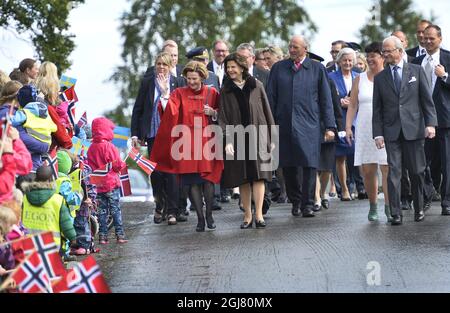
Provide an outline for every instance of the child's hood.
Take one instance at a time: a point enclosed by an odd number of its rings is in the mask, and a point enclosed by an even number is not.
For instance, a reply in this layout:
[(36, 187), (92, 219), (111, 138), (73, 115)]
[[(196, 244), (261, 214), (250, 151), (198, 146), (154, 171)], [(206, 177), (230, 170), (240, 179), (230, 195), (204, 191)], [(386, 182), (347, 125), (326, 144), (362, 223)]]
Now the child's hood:
[(54, 183), (50, 182), (26, 182), (22, 183), (22, 187), (28, 200), (31, 204), (36, 206), (40, 206), (47, 202), (53, 195), (56, 191), (56, 187)]
[(94, 119), (92, 123), (92, 131), (93, 141), (99, 142), (103, 140), (111, 141), (114, 137), (114, 130), (115, 126), (113, 122), (108, 119), (104, 117), (101, 117)]
[(46, 119), (48, 115), (48, 109), (46, 105), (41, 102), (30, 102), (32, 103), (28, 103), (23, 109), (29, 111), (37, 117)]

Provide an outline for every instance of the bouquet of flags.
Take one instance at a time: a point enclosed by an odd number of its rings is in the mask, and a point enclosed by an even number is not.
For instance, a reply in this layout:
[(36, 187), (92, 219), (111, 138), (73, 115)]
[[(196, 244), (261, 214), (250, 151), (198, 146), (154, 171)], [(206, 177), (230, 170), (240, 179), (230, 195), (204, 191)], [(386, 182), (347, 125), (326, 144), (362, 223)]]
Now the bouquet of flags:
[(0, 287), (0, 290), (9, 288), (8, 286), (15, 286), (21, 293), (109, 293), (111, 292), (94, 258), (90, 256), (78, 263), (71, 270), (66, 270), (59, 255), (59, 249), (54, 241), (52, 232), (44, 232), (15, 240), (10, 243), (16, 260), (20, 264), (12, 272)]

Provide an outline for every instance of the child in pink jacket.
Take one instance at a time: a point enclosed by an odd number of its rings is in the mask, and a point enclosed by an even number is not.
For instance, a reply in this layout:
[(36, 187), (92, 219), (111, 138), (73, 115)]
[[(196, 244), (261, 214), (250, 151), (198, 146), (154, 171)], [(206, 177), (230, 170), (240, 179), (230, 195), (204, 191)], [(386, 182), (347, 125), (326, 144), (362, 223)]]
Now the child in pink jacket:
[(119, 173), (126, 165), (120, 158), (119, 152), (112, 142), (114, 135), (113, 131), (115, 126), (111, 121), (103, 117), (93, 119), (92, 126), (92, 143), (88, 151), (88, 163), (93, 171), (104, 169), (106, 165), (111, 164), (110, 169), (106, 176), (102, 178), (101, 183), (97, 184), (97, 196), (99, 220), (99, 244), (108, 244), (108, 233), (107, 224), (108, 216), (112, 215), (116, 238), (118, 243), (123, 243), (127, 242), (123, 228), (122, 217), (119, 200), (120, 196), (120, 184)]

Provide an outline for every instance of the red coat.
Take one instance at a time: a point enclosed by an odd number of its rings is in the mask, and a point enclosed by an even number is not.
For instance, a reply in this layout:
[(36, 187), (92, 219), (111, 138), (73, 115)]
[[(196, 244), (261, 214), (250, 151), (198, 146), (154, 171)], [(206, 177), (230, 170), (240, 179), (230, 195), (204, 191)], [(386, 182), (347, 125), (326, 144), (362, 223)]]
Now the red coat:
[(3, 203), (4, 201), (12, 199), (13, 195), (13, 189), (15, 182), (16, 169), (16, 165), (13, 154), (8, 153), (4, 153), (1, 157), (2, 164), (2, 168), (0, 170), (0, 203)]
[[(201, 126), (202, 133), (206, 126), (212, 123), (211, 118), (204, 114), (203, 110), (208, 92), (208, 86), (203, 86), (201, 90), (196, 92), (188, 87), (177, 88), (170, 96), (168, 103), (164, 112), (160, 111), (161, 115), (161, 122), (155, 140), (150, 158), (152, 161), (157, 162), (156, 170), (164, 172), (180, 174), (195, 173), (200, 173), (201, 177), (214, 183), (219, 183), (223, 167), (223, 160), (214, 158), (211, 161), (211, 156), (205, 155), (203, 149), (208, 142), (212, 143), (215, 136), (201, 136), (196, 139), (194, 135), (194, 117), (201, 118), (202, 123)], [(213, 88), (209, 88), (208, 105), (218, 111), (218, 92)], [(172, 128), (177, 125), (184, 125), (184, 129), (179, 136), (171, 137)], [(180, 152), (174, 158), (171, 154), (172, 148), (176, 142), (175, 150)], [(184, 147), (178, 148), (181, 142), (180, 137), (186, 140)], [(186, 156), (178, 160), (180, 153)], [(195, 152), (200, 152), (194, 159)], [(220, 151), (222, 154), (221, 147), (216, 146)], [(201, 146), (194, 146), (198, 142)], [(205, 151), (209, 154), (210, 148)]]
[(60, 118), (57, 112), (55, 107), (49, 104), (48, 106), (47, 104), (49, 114), (52, 119), (52, 120), (57, 126), (57, 131), (54, 133), (52, 133), (52, 144), (50, 149), (48, 150), (51, 151), (56, 146), (66, 149), (68, 149), (72, 148), (72, 140), (70, 135), (68, 134), (66, 129), (60, 121)]
[(13, 141), (14, 156), (14, 160), (16, 164), (17, 174), (18, 175), (26, 175), (30, 173), (32, 169), (33, 166), (31, 157), (30, 153), (23, 142), (20, 138), (17, 139)]

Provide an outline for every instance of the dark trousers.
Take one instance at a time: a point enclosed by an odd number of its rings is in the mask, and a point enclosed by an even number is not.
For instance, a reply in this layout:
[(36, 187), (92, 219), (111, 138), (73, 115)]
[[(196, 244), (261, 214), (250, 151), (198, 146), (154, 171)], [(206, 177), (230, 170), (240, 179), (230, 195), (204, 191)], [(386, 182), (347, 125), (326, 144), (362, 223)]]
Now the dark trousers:
[(284, 167), (283, 172), (285, 180), (286, 188), (287, 195), (291, 203), (295, 206), (300, 206), (302, 212), (306, 207), (311, 209), (314, 207), (315, 199), (315, 193), (316, 181), (317, 169), (309, 167)]
[[(179, 203), (179, 186), (176, 175), (168, 173), (158, 171), (154, 171), (151, 176), (151, 181), (156, 207), (155, 211), (159, 213), (166, 213), (169, 215), (177, 215), (179, 210), (178, 211)], [(149, 139), (147, 142), (149, 155), (151, 154), (151, 150), (153, 146), (154, 139)]]
[(401, 201), (407, 201), (412, 202), (411, 185), (409, 177), (409, 174), (405, 164), (403, 164), (402, 167), (401, 187)]
[(450, 207), (450, 128), (444, 129), (438, 129), (437, 134), (440, 147), (441, 163), (442, 179), (441, 190), (440, 188), (442, 202), (441, 203), (442, 207)]
[(439, 139), (436, 137), (432, 139), (425, 139), (425, 153), (427, 165), (425, 170), (424, 193), (425, 199), (430, 201), (435, 191), (439, 192), (442, 180), (441, 175), (441, 157), (439, 143)]
[(401, 188), (402, 166), (404, 163), (408, 170), (411, 183), (411, 189), (413, 197), (414, 207), (415, 212), (422, 210), (424, 201), (423, 197), (424, 175), (426, 164), (424, 149), (424, 139), (414, 140), (409, 141), (404, 139), (403, 135), (401, 133), (399, 137), (396, 141), (386, 141), (387, 160), (389, 167), (388, 182), (389, 202), (392, 215), (402, 215), (401, 204)]

